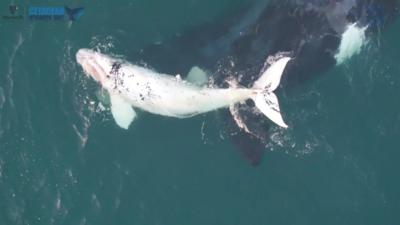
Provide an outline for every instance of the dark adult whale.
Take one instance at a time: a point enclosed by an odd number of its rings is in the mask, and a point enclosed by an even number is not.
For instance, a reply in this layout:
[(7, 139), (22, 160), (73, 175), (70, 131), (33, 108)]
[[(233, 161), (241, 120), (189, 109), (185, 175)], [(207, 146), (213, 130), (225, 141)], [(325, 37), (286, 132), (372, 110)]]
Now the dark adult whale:
[[(337, 56), (345, 32), (352, 26), (357, 28), (364, 36), (373, 34), (389, 25), (399, 12), (399, 0), (289, 0), (283, 1), (277, 0), (268, 2), (260, 1), (237, 12), (223, 16), (219, 20), (197, 26), (160, 44), (154, 44), (135, 52), (130, 56), (130, 60), (143, 61), (147, 63), (157, 70), (172, 74), (187, 74), (195, 64), (211, 74), (215, 83), (220, 86), (226, 86), (226, 80), (233, 75), (242, 86), (249, 87), (267, 68), (271, 62), (285, 56), (293, 57), (286, 68), (282, 78), (281, 86), (285, 92), (290, 90), (297, 85), (313, 78), (337, 64)], [(257, 113), (252, 103), (238, 105), (233, 109), (221, 112), (225, 121), (222, 126), (231, 134), (231, 138), (251, 164), (256, 165), (260, 162), (261, 156), (269, 139), (268, 131), (271, 124)], [(169, 55), (179, 56), (174, 58)]]

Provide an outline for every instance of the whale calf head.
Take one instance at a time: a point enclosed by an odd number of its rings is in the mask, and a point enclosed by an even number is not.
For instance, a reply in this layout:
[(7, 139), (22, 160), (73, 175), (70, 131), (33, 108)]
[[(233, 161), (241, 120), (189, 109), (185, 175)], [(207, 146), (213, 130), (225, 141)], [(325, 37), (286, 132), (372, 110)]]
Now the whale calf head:
[(127, 129), (133, 120), (137, 116), (131, 105), (121, 96), (121, 92), (119, 87), (124, 87), (123, 82), (120, 76), (120, 71), (122, 64), (120, 60), (112, 58), (98, 52), (88, 49), (80, 49), (76, 54), (76, 59), (77, 63), (81, 65), (85, 73), (90, 76), (102, 85), (102, 87), (108, 91), (110, 97), (111, 105), (111, 112), (117, 124), (122, 128)]
[(76, 58), (77, 62), (81, 65), (86, 74), (89, 75), (98, 82), (102, 84), (104, 87), (106, 80), (107, 82), (111, 69), (112, 71), (112, 60), (108, 57), (107, 56), (95, 51), (88, 49), (80, 49), (76, 54)]

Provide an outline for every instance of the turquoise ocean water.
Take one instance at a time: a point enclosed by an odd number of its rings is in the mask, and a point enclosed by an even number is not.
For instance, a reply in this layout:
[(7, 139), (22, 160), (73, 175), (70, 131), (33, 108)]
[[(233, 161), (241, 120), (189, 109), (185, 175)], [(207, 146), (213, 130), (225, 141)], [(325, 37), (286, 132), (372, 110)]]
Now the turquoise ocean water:
[[(46, 6), (85, 6), (85, 14), (77, 22), (56, 21), (0, 20), (0, 225), (24, 224), (163, 225), (290, 225), (343, 225), (393, 225), (400, 224), (400, 163), (400, 102), (399, 98), (400, 80), (400, 20), (396, 21), (384, 31), (370, 38), (360, 53), (342, 65), (332, 68), (319, 78), (298, 87), (290, 97), (280, 94), (282, 109), (291, 127), (287, 130), (274, 128), (261, 164), (253, 168), (242, 158), (229, 139), (223, 137), (214, 112), (182, 120), (141, 113), (129, 130), (122, 130), (114, 123), (108, 109), (102, 108), (96, 95), (98, 87), (91, 79), (85, 76), (75, 60), (75, 53), (80, 48), (96, 48), (112, 54), (127, 55), (149, 44), (160, 43), (192, 26), (214, 21), (224, 14), (238, 9), (247, 2), (236, 0), (173, 0), (61, 1), (18, 1), (21, 10), (29, 5)], [(1, 0), (0, 13), (8, 13), (8, 2)]]

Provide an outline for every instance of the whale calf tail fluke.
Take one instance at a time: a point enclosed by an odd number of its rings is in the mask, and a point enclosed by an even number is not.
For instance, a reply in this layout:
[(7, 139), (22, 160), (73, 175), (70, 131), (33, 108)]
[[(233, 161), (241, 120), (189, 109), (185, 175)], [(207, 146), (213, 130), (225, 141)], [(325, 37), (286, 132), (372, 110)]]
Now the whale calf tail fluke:
[(275, 123), (280, 126), (286, 128), (288, 127), (284, 121), (280, 112), (279, 102), (277, 96), (273, 92), (279, 85), (283, 72), (288, 62), (292, 58), (288, 57), (283, 57), (270, 66), (253, 85), (253, 89), (257, 90), (256, 93), (252, 98), (254, 102), (256, 107), (267, 117)]

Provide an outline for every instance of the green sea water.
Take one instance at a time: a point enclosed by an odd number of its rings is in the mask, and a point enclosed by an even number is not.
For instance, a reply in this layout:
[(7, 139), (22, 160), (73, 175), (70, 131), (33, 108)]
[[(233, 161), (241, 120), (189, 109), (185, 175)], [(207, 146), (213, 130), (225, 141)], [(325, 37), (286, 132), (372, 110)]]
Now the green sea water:
[[(242, 7), (245, 1), (233, 0), (172, 0), (66, 1), (19, 1), (20, 10), (30, 5), (45, 6), (85, 6), (85, 14), (77, 22), (54, 21), (0, 20), (0, 225), (28, 224), (159, 225), (342, 225), (399, 225), (400, 199), (400, 164), (400, 102), (399, 98), (400, 78), (400, 21), (398, 20), (382, 32), (370, 38), (360, 53), (341, 65), (333, 68), (315, 80), (299, 87), (289, 96), (280, 93), (281, 107), (290, 126), (288, 130), (273, 128), (262, 162), (258, 167), (252, 167), (242, 158), (229, 139), (224, 138), (215, 112), (182, 120), (141, 113), (129, 130), (122, 130), (115, 124), (108, 109), (101, 106), (97, 97), (98, 87), (91, 79), (85, 76), (75, 60), (75, 53), (80, 48), (95, 48), (115, 54), (126, 55), (152, 43), (160, 43), (191, 26), (214, 21), (221, 15)], [(0, 1), (0, 13), (7, 14), (9, 2)]]

